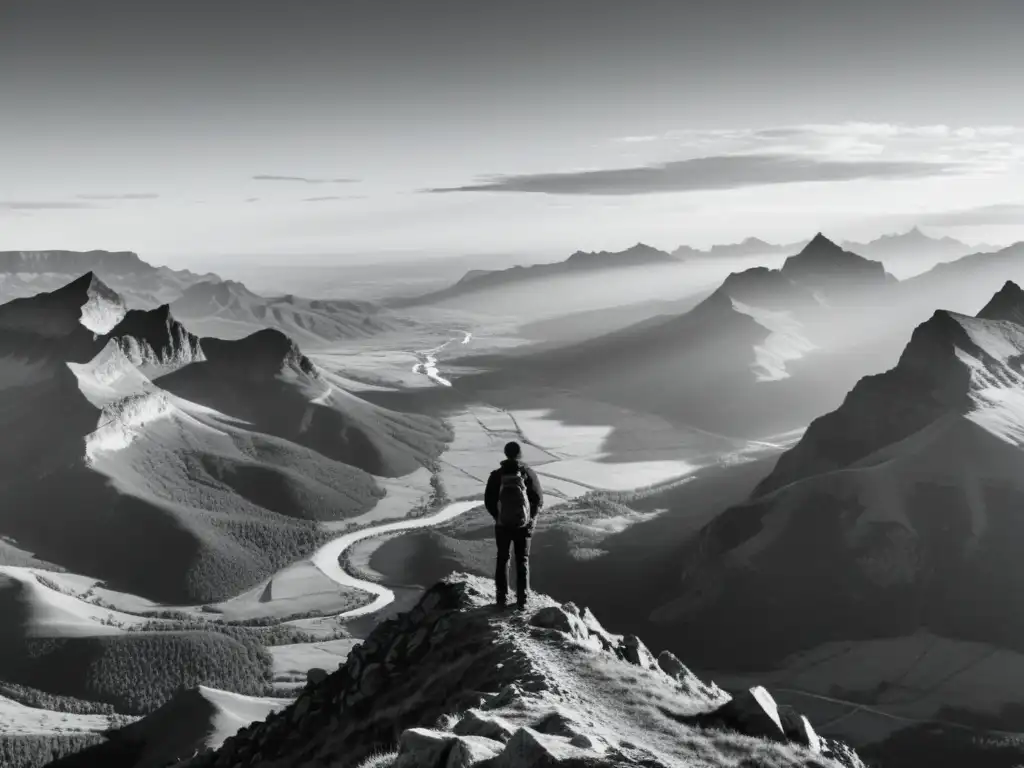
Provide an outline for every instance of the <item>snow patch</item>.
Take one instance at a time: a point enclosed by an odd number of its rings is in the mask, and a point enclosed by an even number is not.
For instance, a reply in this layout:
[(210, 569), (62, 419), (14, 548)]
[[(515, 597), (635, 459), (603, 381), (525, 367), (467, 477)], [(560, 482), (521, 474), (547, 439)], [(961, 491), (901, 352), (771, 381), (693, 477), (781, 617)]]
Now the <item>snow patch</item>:
[(85, 437), (85, 454), (87, 463), (92, 464), (103, 453), (120, 451), (128, 447), (139, 435), (143, 427), (157, 420), (169, 417), (175, 409), (162, 393), (145, 393), (124, 398), (103, 408), (99, 424), (96, 430)]
[(788, 378), (790, 374), (786, 371), (786, 363), (800, 359), (817, 347), (804, 336), (802, 324), (787, 311), (768, 310), (744, 304), (733, 299), (732, 303), (735, 310), (750, 317), (770, 332), (763, 344), (755, 348), (755, 361), (753, 367), (757, 381), (775, 381)]
[(115, 341), (111, 340), (88, 364), (66, 363), (78, 379), (80, 391), (100, 412), (97, 428), (85, 437), (85, 459), (90, 465), (103, 453), (123, 450), (135, 440), (143, 426), (159, 419), (166, 418), (175, 410), (167, 394), (158, 388), (133, 365)]
[(80, 322), (89, 330), (98, 335), (104, 335), (110, 332), (124, 318), (126, 311), (124, 303), (117, 298), (106, 295), (92, 286), (88, 291), (89, 298), (82, 307)]

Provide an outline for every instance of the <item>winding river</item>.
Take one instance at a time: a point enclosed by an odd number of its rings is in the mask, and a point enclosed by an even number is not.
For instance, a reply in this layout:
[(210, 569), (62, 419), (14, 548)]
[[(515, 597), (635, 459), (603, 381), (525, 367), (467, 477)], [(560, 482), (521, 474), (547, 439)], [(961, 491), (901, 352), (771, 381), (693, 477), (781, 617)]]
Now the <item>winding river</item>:
[(420, 361), (412, 367), (413, 372), (424, 375), (432, 381), (443, 386), (450, 387), (452, 383), (440, 375), (437, 366), (437, 354), (456, 341), (463, 345), (468, 344), (472, 338), (473, 334), (467, 331), (459, 331), (464, 335), (460, 340), (454, 337), (439, 346), (432, 349), (415, 353)]
[(446, 522), (464, 513), (481, 506), (482, 500), (469, 500), (450, 503), (439, 511), (429, 516), (391, 522), (345, 534), (331, 541), (315, 552), (311, 559), (314, 565), (329, 578), (344, 587), (350, 587), (370, 593), (375, 596), (374, 600), (366, 605), (337, 614), (337, 619), (347, 619), (365, 615), (381, 610), (395, 600), (394, 592), (381, 584), (355, 577), (344, 570), (339, 561), (342, 554), (347, 548), (360, 541), (385, 534), (428, 527)]
[[(363, 606), (337, 614), (336, 619), (349, 619), (377, 612), (386, 607), (395, 600), (395, 592), (382, 584), (353, 576), (342, 567), (340, 559), (345, 550), (360, 541), (382, 535), (434, 526), (448, 521), (482, 504), (482, 500), (454, 501), (430, 516), (395, 521), (344, 534), (332, 540), (315, 552), (310, 559), (315, 567), (340, 586), (362, 590), (375, 596), (371, 602)], [(450, 382), (439, 375), (437, 367), (437, 354), (452, 343), (468, 344), (474, 335), (467, 331), (458, 331), (463, 337), (453, 337), (434, 349), (416, 353), (420, 361), (413, 368), (414, 372), (425, 375), (437, 384), (452, 386)]]

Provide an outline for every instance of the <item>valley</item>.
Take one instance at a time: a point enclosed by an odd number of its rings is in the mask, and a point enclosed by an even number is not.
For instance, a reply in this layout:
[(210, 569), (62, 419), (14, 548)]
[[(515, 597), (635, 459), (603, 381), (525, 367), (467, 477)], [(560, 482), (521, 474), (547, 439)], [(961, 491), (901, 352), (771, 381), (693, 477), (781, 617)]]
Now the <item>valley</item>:
[[(267, 328), (253, 320), (263, 299), (240, 284), (199, 283), (218, 308), (179, 301), (137, 310), (94, 274), (0, 307), (0, 337), (11, 426), (43, 406), (63, 415), (35, 425), (35, 441), (6, 448), (6, 467), (52, 481), (7, 482), (0, 553), (0, 608), (14, 619), (0, 635), (8, 660), (0, 676), (18, 697), (4, 710), (10, 738), (90, 738), (132, 722), (148, 734), (167, 712), (206, 711), (196, 724), (260, 718), (300, 696), (309, 670), (336, 670), (379, 626), (404, 615), (428, 588), (454, 570), (488, 576), (493, 568), (492, 524), (482, 507), (483, 486), (506, 441), (517, 440), (548, 498), (535, 541), (534, 587), (559, 599), (586, 601), (616, 631), (639, 631), (731, 690), (767, 682), (777, 697), (811, 714), (818, 728), (880, 755), (917, 729), (934, 726), (958, 733), (980, 717), (984, 734), (1006, 736), (999, 724), (1010, 701), (1006, 680), (981, 682), (985, 667), (965, 660), (970, 642), (980, 655), (1016, 653), (991, 635), (954, 637), (938, 625), (898, 640), (845, 630), (832, 611), (819, 610), (824, 633), (799, 640), (801, 590), (789, 584), (768, 605), (776, 625), (744, 644), (728, 637), (748, 620), (763, 625), (758, 606), (770, 572), (723, 571), (713, 546), (745, 504), (759, 511), (764, 493), (796, 496), (765, 537), (783, 536), (822, 492), (793, 490), (806, 473), (821, 474), (827, 452), (810, 448), (822, 429), (811, 415), (839, 407), (883, 370), (906, 357), (899, 334), (923, 338), (950, 333), (943, 313), (922, 324), (923, 310), (971, 271), (980, 285), (1007, 272), (1007, 254), (981, 254), (905, 282), (818, 234), (797, 254), (724, 275), (714, 291), (697, 277), (675, 308), (650, 295), (658, 313), (639, 320), (609, 293), (580, 293), (571, 305), (533, 298), (549, 310), (520, 319), (456, 294), (404, 309), (403, 325), (369, 327), (335, 340), (297, 314), (277, 314)], [(905, 705), (891, 696), (883, 655), (912, 654), (918, 637), (932, 638), (918, 653), (945, 655), (933, 674), (974, 680), (987, 691), (972, 698), (948, 684)], [(1015, 401), (991, 395), (972, 423), (1004, 440), (1017, 434)], [(1012, 358), (1016, 335), (958, 319), (987, 357)], [(1005, 279), (976, 322), (1012, 323), (1024, 302)], [(68, 538), (51, 536), (28, 511), (39, 507), (63, 522)], [(1005, 451), (962, 428), (954, 433), (992, 456)], [(565, 337), (537, 342), (538, 316), (556, 331), (566, 317)], [(869, 492), (885, 505), (898, 487), (872, 479)], [(842, 681), (866, 662), (879, 674), (856, 685)], [(216, 749), (232, 726), (217, 726), (201, 744)], [(799, 544), (783, 557), (782, 574), (803, 562)], [(530, 278), (515, 278), (503, 300), (515, 303)], [(588, 334), (572, 330), (581, 312), (597, 322)], [(919, 427), (891, 417), (896, 436)], [(317, 312), (353, 305), (318, 299)], [(886, 550), (875, 568), (900, 569)], [(138, 664), (160, 671), (143, 684)], [(878, 312), (879, 296), (895, 299), (891, 310)], [(223, 312), (246, 312), (227, 329)], [(586, 279), (623, 271), (602, 265)], [(700, 629), (678, 630), (696, 614)], [(811, 451), (810, 471), (795, 457)], [(821, 520), (804, 526), (828, 536)], [(33, 714), (21, 700), (43, 703)]]

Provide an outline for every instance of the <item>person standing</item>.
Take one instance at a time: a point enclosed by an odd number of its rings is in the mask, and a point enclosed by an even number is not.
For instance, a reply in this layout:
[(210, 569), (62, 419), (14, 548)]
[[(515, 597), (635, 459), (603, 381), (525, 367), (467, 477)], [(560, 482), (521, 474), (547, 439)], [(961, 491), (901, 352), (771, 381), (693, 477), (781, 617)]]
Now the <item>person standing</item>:
[(530, 544), (537, 518), (543, 506), (543, 494), (540, 482), (535, 472), (521, 460), (521, 446), (515, 441), (506, 444), (504, 448), (505, 459), (501, 461), (499, 467), (490, 473), (486, 485), (484, 502), (487, 510), (494, 520), (497, 555), (495, 578), (496, 603), (500, 607), (507, 606), (510, 549), (514, 551), (516, 569), (517, 609), (525, 608), (529, 593), (529, 564)]

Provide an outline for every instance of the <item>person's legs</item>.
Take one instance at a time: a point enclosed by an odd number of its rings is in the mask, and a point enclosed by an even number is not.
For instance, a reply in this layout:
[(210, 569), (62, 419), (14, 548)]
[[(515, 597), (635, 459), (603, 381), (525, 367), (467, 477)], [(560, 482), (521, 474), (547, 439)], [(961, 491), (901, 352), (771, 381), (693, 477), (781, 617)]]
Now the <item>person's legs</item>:
[(525, 605), (529, 592), (529, 559), (531, 538), (524, 529), (516, 531), (514, 539), (516, 568), (517, 596), (517, 601), (520, 606)]
[(495, 525), (495, 536), (497, 547), (497, 555), (495, 577), (495, 586), (496, 600), (499, 604), (503, 604), (507, 601), (508, 583), (509, 552), (512, 541), (511, 532), (501, 526)]

